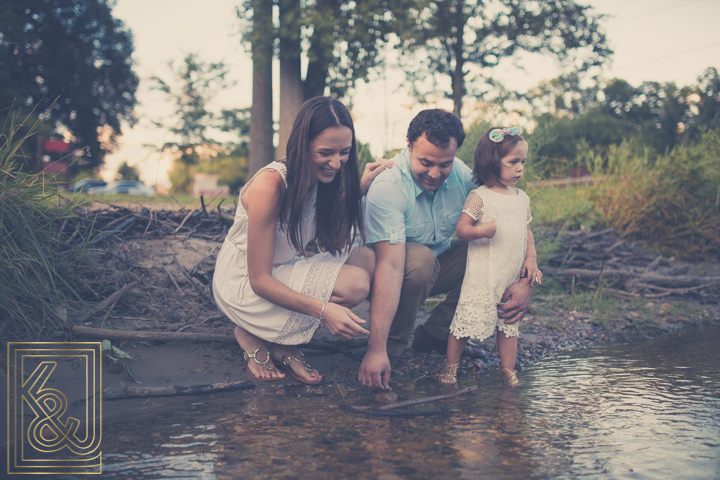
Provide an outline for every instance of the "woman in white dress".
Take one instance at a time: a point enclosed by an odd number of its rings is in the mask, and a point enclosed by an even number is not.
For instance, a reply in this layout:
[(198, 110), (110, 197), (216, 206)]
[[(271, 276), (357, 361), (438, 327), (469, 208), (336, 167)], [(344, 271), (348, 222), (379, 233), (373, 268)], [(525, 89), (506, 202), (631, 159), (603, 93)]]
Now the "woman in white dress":
[[(334, 336), (345, 339), (369, 332), (360, 326), (366, 322), (349, 310), (364, 300), (369, 292), (375, 264), (374, 251), (368, 247), (352, 247), (363, 240), (361, 199), (376, 175), (393, 164), (384, 160), (369, 164), (360, 180), (353, 122), (348, 110), (340, 101), (327, 97), (317, 97), (304, 103), (295, 120), (287, 145), (287, 156), (262, 168), (241, 190), (235, 220), (218, 255), (213, 284), (213, 293), (219, 308), (236, 324), (234, 335), (244, 352), (249, 374), (260, 381), (279, 380), (286, 376), (275, 367), (281, 367), (297, 380), (309, 384), (318, 384), (322, 379), (321, 375), (308, 365), (297, 345), (307, 343), (322, 321)], [(314, 238), (322, 253), (309, 257), (305, 246)]]

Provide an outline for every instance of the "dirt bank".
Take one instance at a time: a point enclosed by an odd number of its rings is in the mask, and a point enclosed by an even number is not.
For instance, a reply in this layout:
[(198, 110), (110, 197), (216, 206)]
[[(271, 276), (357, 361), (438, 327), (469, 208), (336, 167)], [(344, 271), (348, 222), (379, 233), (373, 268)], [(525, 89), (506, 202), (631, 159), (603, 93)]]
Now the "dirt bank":
[[(210, 289), (215, 257), (222, 243), (213, 239), (176, 237), (150, 238), (115, 238), (91, 252), (97, 266), (102, 268), (106, 282), (118, 286), (135, 284), (111, 306), (83, 322), (84, 326), (144, 332), (177, 332), (231, 336), (233, 325), (215, 307)], [(613, 304), (614, 310), (605, 316), (573, 307), (571, 294), (550, 296), (536, 295), (530, 311), (521, 325), (518, 360), (519, 370), (531, 362), (561, 350), (608, 342), (633, 341), (696, 325), (719, 321), (720, 317), (716, 296), (707, 295), (690, 298), (644, 298), (618, 301)], [(232, 343), (216, 342), (190, 342), (159, 343), (140, 341), (112, 341), (116, 346), (131, 355), (126, 362), (129, 372), (118, 365), (106, 364), (103, 384), (151, 387), (249, 381), (240, 348)], [(290, 388), (310, 394), (337, 393), (335, 385), (339, 384), (351, 389), (362, 388), (357, 382), (357, 372), (365, 350), (363, 339), (343, 343), (330, 336), (328, 330), (320, 329), (314, 337), (315, 344), (327, 346), (325, 350), (305, 349), (309, 362), (325, 375), (323, 384), (313, 388), (302, 386), (290, 379), (279, 382), (255, 382), (256, 388), (250, 395), (276, 394)], [(443, 362), (443, 356), (437, 353), (419, 354), (408, 348), (392, 372), (392, 383), (412, 382), (422, 378), (431, 379)], [(131, 399), (112, 402), (110, 417), (122, 418), (127, 412), (165, 407), (184, 400), (168, 397), (150, 399)], [(463, 359), (460, 371), (461, 376), (477, 375), (497, 368), (498, 358), (494, 338), (480, 344), (488, 354), (485, 358)], [(417, 325), (425, 322), (433, 305), (432, 298), (418, 314)], [(369, 303), (365, 302), (355, 309), (359, 316), (368, 320)], [(693, 270), (713, 273), (710, 265), (694, 265)]]

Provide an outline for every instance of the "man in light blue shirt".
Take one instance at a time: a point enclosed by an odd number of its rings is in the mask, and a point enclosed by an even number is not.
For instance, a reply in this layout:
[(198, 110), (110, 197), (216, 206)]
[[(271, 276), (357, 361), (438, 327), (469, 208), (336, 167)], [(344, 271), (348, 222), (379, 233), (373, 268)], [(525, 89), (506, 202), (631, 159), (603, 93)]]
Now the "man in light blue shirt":
[[(457, 304), (464, 275), (467, 253), (467, 242), (452, 238), (467, 196), (476, 186), (472, 181), (472, 171), (454, 155), (464, 141), (465, 135), (460, 119), (453, 114), (439, 109), (421, 111), (409, 125), (406, 150), (393, 158), (394, 166), (380, 174), (373, 182), (366, 196), (365, 220), (367, 243), (375, 248), (376, 262), (370, 307), (370, 334), (367, 352), (360, 367), (359, 380), (367, 387), (388, 388), (391, 369), (390, 357), (398, 357), (407, 345), (421, 304), (428, 296), (448, 293), (446, 300), (433, 310), (427, 322), (416, 330), (413, 347), (422, 351), (435, 349), (444, 353), (450, 326)], [(510, 323), (518, 321), (527, 309), (534, 287), (518, 281), (506, 290), (503, 301), (510, 300), (499, 317)]]

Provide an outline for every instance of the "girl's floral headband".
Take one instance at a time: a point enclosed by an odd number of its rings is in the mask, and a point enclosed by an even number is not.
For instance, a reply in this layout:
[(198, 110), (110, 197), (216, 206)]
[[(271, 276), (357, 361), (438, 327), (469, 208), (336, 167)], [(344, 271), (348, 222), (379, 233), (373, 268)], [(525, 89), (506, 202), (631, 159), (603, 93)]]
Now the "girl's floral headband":
[(502, 142), (507, 134), (514, 135), (518, 135), (522, 133), (522, 128), (519, 126), (512, 126), (514, 127), (498, 129), (494, 129), (490, 131), (489, 136), (490, 140), (496, 143)]

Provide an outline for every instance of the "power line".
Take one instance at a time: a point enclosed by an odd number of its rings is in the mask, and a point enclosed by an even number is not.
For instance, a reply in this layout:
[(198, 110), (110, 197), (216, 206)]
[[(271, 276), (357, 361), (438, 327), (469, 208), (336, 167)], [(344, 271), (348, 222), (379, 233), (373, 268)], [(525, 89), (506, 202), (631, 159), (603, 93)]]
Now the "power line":
[(632, 13), (628, 13), (620, 22), (631, 22), (645, 19), (652, 16), (678, 8), (685, 7), (703, 0), (679, 0), (671, 3)]
[(679, 52), (654, 58), (643, 62), (637, 63), (623, 67), (618, 68), (618, 70), (630, 69), (661, 61), (691, 53), (715, 47), (720, 46), (720, 41), (710, 44), (709, 44)]

